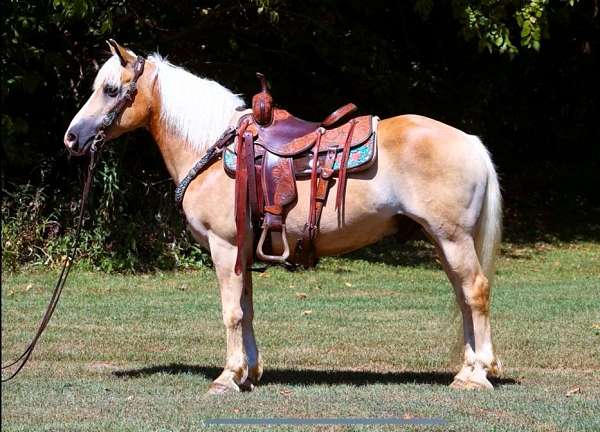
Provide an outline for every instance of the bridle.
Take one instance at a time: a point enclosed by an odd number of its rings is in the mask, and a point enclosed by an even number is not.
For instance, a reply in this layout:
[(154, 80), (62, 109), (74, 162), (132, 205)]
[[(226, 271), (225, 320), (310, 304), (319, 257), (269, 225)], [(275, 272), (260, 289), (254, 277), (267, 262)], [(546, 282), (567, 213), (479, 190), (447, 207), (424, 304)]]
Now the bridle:
[(90, 149), (90, 154), (95, 148), (97, 152), (102, 147), (106, 140), (106, 132), (114, 123), (114, 122), (129, 104), (133, 102), (137, 89), (137, 82), (139, 78), (143, 73), (145, 65), (145, 58), (141, 56), (137, 56), (136, 60), (133, 66), (133, 71), (134, 75), (125, 92), (120, 95), (115, 104), (108, 113), (104, 116), (100, 125), (97, 130), (90, 147), (88, 148), (85, 147), (79, 152), (69, 149), (70, 154), (77, 156), (81, 156), (86, 154)]
[(144, 70), (145, 58), (138, 56), (133, 66), (134, 74), (132, 80), (126, 90), (118, 99), (113, 107), (104, 117), (100, 126), (97, 131), (89, 148), (85, 148), (80, 152), (71, 151), (72, 155), (79, 156), (87, 154), (89, 149), (90, 159), (82, 195), (78, 221), (72, 245), (66, 259), (63, 264), (61, 272), (44, 315), (34, 336), (21, 355), (14, 361), (2, 366), (2, 370), (9, 369), (16, 365), (16, 369), (6, 378), (2, 377), (1, 382), (6, 382), (14, 378), (23, 368), (28, 361), (39, 339), (46, 328), (55, 310), (76, 255), (78, 248), (83, 221), (84, 212), (87, 205), (90, 190), (94, 173), (98, 163), (103, 146), (106, 140), (106, 133), (129, 104), (133, 102), (137, 89), (137, 82)]

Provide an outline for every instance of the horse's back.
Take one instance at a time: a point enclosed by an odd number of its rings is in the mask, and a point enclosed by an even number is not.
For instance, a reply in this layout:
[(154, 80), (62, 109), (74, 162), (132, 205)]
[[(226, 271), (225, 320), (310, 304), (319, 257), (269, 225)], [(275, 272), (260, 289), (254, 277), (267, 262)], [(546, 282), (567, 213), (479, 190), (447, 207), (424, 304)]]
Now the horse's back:
[(414, 114), (406, 114), (384, 119), (379, 122), (378, 132), (380, 145), (385, 147), (396, 146), (413, 142), (425, 141), (444, 142), (464, 141), (466, 133), (452, 126), (431, 118)]
[(380, 121), (378, 129), (378, 146), (382, 156), (399, 169), (406, 170), (412, 167), (426, 175), (442, 175), (455, 169), (476, 176), (483, 173), (485, 166), (482, 159), (488, 156), (484, 147), (477, 138), (445, 123), (423, 116), (411, 114), (407, 114), (385, 119)]

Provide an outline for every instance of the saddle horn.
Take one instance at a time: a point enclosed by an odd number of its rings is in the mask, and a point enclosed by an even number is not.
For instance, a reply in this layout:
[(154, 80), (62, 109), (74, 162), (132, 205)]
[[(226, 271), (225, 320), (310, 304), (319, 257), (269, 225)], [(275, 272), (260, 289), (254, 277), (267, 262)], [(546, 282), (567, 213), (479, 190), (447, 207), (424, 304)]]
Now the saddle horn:
[(261, 84), (261, 91), (252, 98), (252, 115), (255, 122), (262, 126), (267, 126), (273, 121), (273, 99), (267, 88), (267, 82), (264, 74), (257, 72), (256, 75)]

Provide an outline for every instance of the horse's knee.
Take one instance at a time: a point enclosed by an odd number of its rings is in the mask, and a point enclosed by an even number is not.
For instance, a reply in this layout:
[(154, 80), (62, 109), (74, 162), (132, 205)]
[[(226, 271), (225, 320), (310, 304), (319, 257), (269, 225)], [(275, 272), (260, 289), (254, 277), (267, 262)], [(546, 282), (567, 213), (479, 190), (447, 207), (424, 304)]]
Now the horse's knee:
[(472, 285), (465, 293), (465, 300), (471, 309), (479, 312), (483, 314), (487, 314), (489, 310), (490, 286), (487, 278), (482, 274), (477, 274)]
[(243, 311), (241, 307), (235, 307), (230, 309), (223, 311), (223, 319), (224, 323), (227, 328), (233, 328), (238, 327), (241, 323), (244, 315)]

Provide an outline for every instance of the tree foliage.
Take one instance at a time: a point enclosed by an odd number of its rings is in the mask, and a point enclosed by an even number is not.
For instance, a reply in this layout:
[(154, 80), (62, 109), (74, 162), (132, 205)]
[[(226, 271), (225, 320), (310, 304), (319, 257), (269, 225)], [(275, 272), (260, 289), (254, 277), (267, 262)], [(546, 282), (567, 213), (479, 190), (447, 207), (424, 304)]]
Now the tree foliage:
[[(91, 82), (107, 54), (104, 40), (112, 37), (143, 55), (157, 50), (194, 72), (216, 80), (248, 97), (257, 89), (254, 71), (266, 72), (278, 102), (304, 118), (320, 118), (341, 104), (352, 100), (364, 110), (384, 117), (409, 112), (431, 116), (481, 136), (491, 149), (502, 172), (516, 172), (536, 161), (558, 167), (583, 161), (589, 166), (597, 156), (599, 75), (598, 64), (599, 33), (598, 4), (595, 0), (550, 1), (546, 0), (414, 0), (406, 2), (343, 0), (259, 0), (208, 2), (137, 0), (59, 0), (31, 2), (8, 0), (3, 2), (1, 67), (2, 103), (2, 161), (3, 219), (17, 216), (18, 199), (10, 199), (18, 191), (43, 192), (39, 216), (58, 223), (66, 233), (73, 221), (82, 162), (66, 159), (61, 140), (68, 122), (88, 96)], [(134, 242), (150, 245), (157, 233), (167, 245), (180, 238), (180, 220), (170, 201), (171, 188), (158, 154), (146, 133), (140, 131), (113, 144), (104, 169), (112, 174), (94, 200), (104, 224), (102, 242), (125, 257)], [(148, 229), (142, 221), (155, 220), (161, 229)], [(585, 195), (587, 182), (575, 186)]]

